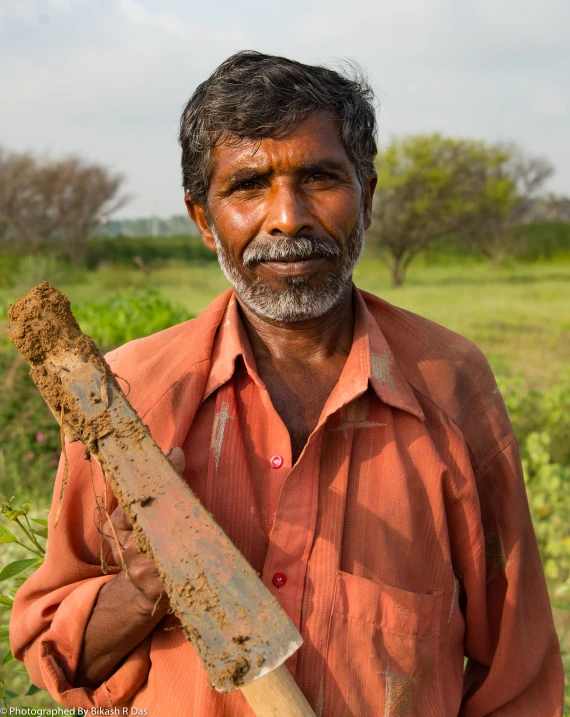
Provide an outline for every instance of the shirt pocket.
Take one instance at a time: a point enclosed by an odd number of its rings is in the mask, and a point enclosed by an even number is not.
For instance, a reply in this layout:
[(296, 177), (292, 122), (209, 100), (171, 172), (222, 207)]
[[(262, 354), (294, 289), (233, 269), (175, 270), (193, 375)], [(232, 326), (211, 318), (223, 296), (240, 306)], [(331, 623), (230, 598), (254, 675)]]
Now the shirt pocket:
[(339, 571), (336, 580), (334, 601), (330, 620), (327, 651), (328, 672), (325, 680), (323, 714), (327, 717), (362, 717), (382, 715), (386, 717), (410, 717), (420, 714), (424, 717), (442, 717), (443, 713), (437, 678), (437, 667), (443, 598), (443, 593), (438, 591), (427, 594), (411, 592), (382, 583)]

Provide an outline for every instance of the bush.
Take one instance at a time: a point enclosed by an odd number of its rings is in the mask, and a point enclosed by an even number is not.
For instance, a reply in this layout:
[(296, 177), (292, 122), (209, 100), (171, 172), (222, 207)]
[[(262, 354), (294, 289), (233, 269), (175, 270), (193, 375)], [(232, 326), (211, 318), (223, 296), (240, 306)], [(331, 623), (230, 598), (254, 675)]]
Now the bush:
[(498, 380), (520, 446), (526, 487), (533, 521), (546, 574), (549, 579), (559, 584), (567, 582), (570, 578), (570, 440), (570, 370), (546, 393), (527, 389), (521, 378), (502, 379)]
[(9, 636), (8, 625), (15, 594), (29, 575), (41, 565), (44, 560), (48, 526), (46, 518), (30, 517), (31, 506), (28, 502), (15, 509), (10, 498), (0, 498), (0, 514), (3, 519), (0, 524), (0, 645), (2, 650), (0, 664), (0, 703), (5, 711), (19, 696), (30, 697), (41, 691), (31, 684), (25, 670), (16, 667), (9, 645)]
[(498, 378), (498, 384), (506, 404), (513, 427), (524, 457), (526, 438), (532, 433), (545, 433), (549, 435), (550, 452), (554, 461), (570, 466), (570, 369), (567, 369), (561, 376), (559, 381), (547, 391), (541, 392), (533, 389), (529, 389), (522, 377)]
[(173, 259), (182, 260), (186, 262), (204, 262), (211, 263), (217, 261), (216, 254), (206, 249), (200, 237), (192, 236), (181, 237), (150, 237), (132, 238), (116, 237), (100, 239), (92, 239), (86, 246), (86, 263), (89, 269), (94, 269), (103, 263), (112, 263), (131, 267), (135, 266), (135, 258), (140, 257), (145, 265), (152, 267), (158, 267)]
[(545, 432), (532, 432), (524, 442), (523, 468), (531, 512), (544, 567), (548, 578), (555, 581), (567, 581), (570, 575), (570, 466), (553, 461), (551, 449), (551, 436)]
[(570, 255), (570, 222), (556, 221), (558, 222), (534, 222), (519, 226), (516, 231), (517, 247), (514, 253), (516, 257), (528, 261), (535, 261), (541, 259), (550, 259), (562, 255)]
[(73, 311), (84, 332), (91, 336), (102, 348), (106, 350), (140, 337), (154, 333), (191, 318), (185, 309), (174, 306), (157, 291), (153, 289), (130, 289), (114, 294), (109, 300), (100, 303), (94, 302), (81, 304)]

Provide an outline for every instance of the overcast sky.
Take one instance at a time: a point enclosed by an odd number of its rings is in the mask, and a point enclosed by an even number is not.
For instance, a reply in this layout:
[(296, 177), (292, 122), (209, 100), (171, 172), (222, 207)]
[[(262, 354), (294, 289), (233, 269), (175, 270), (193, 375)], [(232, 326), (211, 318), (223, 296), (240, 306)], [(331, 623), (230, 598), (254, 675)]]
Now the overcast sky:
[(393, 134), (439, 131), (458, 136), (518, 142), (528, 153), (547, 156), (558, 170), (548, 186), (553, 192), (570, 194), (570, 0), (290, 0), (286, 2), (247, 0), (0, 0), (0, 144), (11, 149), (30, 149), (55, 155), (74, 153), (108, 165), (125, 174), (131, 201), (121, 212), (121, 216), (165, 216), (184, 212), (180, 179), (177, 128), (181, 109), (198, 83), (231, 53), (246, 48), (279, 54), (310, 63), (328, 63), (352, 57), (366, 69), (379, 100), (380, 142), (385, 145)]

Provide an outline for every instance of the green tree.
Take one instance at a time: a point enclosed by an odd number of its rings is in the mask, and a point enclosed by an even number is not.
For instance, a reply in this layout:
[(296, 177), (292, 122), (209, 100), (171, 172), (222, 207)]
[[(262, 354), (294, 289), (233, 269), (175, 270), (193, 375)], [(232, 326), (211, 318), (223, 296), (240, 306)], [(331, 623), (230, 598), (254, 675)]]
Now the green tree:
[(393, 285), (400, 286), (413, 259), (440, 238), (453, 235), (492, 258), (506, 239), (506, 228), (517, 217), (549, 173), (549, 165), (541, 160), (527, 160), (511, 146), (495, 145), (468, 139), (456, 139), (434, 134), (410, 136), (393, 140), (387, 148), (379, 152), (377, 160), (378, 183), (374, 200), (373, 222), (369, 234), (369, 243), (390, 266)]
[(476, 210), (469, 221), (465, 222), (459, 237), (466, 245), (480, 252), (494, 262), (503, 255), (513, 252), (521, 241), (520, 236), (514, 230), (517, 225), (532, 219), (532, 213), (535, 202), (545, 182), (554, 172), (552, 165), (544, 158), (527, 156), (514, 144), (496, 146), (497, 152), (496, 157), (485, 166), (481, 166), (474, 188), (481, 187)]

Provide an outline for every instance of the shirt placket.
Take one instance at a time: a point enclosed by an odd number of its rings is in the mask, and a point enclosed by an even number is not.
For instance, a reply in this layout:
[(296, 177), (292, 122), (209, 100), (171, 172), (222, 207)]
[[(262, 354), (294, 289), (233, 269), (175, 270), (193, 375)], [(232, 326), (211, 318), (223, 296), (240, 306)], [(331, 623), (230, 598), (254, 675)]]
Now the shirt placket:
[(350, 429), (342, 439), (338, 439), (339, 433), (335, 433), (335, 440), (329, 445), (328, 437), (332, 430), (338, 431), (339, 415), (329, 418), (323, 442), (327, 457), (321, 459), (321, 475), (318, 488), (318, 518), (316, 524), (314, 541), (306, 571), (301, 630), (304, 644), (299, 652), (296, 680), (309, 701), (314, 707), (316, 717), (321, 717), (324, 704), (329, 630), (342, 551), (348, 484), (355, 431)]
[[(281, 489), (270, 537), (267, 555), (262, 576), (262, 580), (279, 602), (296, 627), (300, 630), (303, 595), (308, 561), (314, 538), (318, 506), (319, 458), (323, 432), (319, 430), (311, 436), (300, 458), (288, 474)], [(295, 653), (286, 663), (294, 675), (299, 653)]]

